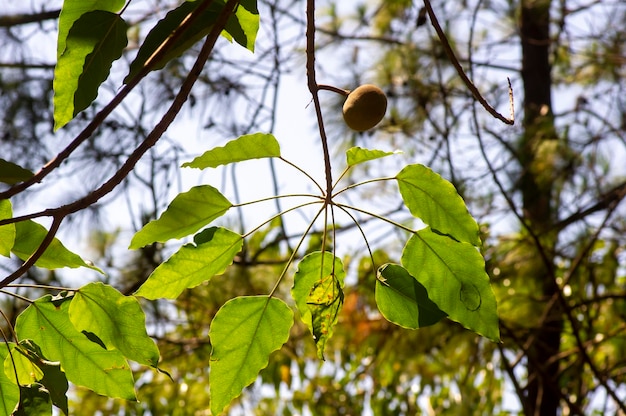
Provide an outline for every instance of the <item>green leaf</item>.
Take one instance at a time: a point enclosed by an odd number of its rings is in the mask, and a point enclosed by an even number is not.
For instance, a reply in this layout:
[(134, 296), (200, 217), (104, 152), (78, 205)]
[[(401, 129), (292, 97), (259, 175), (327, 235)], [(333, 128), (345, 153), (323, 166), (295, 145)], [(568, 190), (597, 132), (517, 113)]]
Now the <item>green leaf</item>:
[(98, 10), (103, 10), (113, 12), (120, 11), (126, 2), (125, 0), (83, 0), (77, 1), (67, 0), (63, 2), (63, 6), (59, 17), (58, 28), (57, 55), (57, 60), (66, 49), (66, 40), (69, 32), (76, 20), (89, 11)]
[(18, 344), (12, 344), (11, 350), (12, 354), (5, 359), (3, 368), (4, 372), (13, 383), (22, 385), (26, 385), (34, 383), (42, 379), (44, 375), (42, 370), (31, 361), (28, 357), (28, 353), (21, 348), (20, 349)]
[(427, 228), (419, 231), (409, 239), (403, 251), (401, 261), (406, 270), (426, 288), (429, 297), (443, 311), (447, 313), (450, 319), (477, 333), (495, 341), (499, 341), (499, 327), (496, 300), (485, 270), (484, 259), (476, 248), (468, 243), (456, 241), (449, 237), (438, 234)]
[[(48, 269), (55, 269), (65, 267), (73, 268), (82, 267), (87, 267), (102, 273), (97, 267), (87, 264), (81, 257), (65, 248), (59, 240), (55, 237), (43, 254), (35, 263), (36, 266)], [(36, 251), (47, 234), (47, 230), (39, 224), (31, 220), (27, 220), (16, 223), (16, 237), (12, 252), (22, 260), (26, 260), (30, 255)]]
[(40, 347), (42, 352), (48, 359), (60, 362), (68, 380), (75, 384), (86, 387), (99, 394), (131, 400), (136, 400), (132, 373), (129, 365), (121, 353), (116, 350), (107, 350), (90, 340), (73, 326), (69, 317), (69, 298), (53, 299), (51, 295), (46, 295), (33, 303), (18, 316), (15, 329), (19, 339), (31, 339)]
[(127, 44), (127, 36), (128, 24), (118, 15), (109, 11), (95, 10), (83, 14), (72, 26), (67, 36), (65, 48), (57, 62), (54, 75), (54, 108), (55, 130), (62, 127), (81, 111), (89, 106), (97, 96), (99, 86), (108, 77), (112, 63), (120, 57)]
[(223, 215), (233, 205), (217, 189), (209, 185), (202, 185), (191, 188), (188, 192), (178, 194), (158, 219), (150, 222), (135, 234), (130, 244), (130, 249), (136, 249), (155, 242), (164, 242), (170, 239), (179, 239), (195, 232), (215, 219)]
[(20, 403), (18, 408), (14, 414), (16, 416), (43, 416), (52, 414), (52, 406), (50, 394), (44, 386), (38, 383), (34, 383), (26, 386), (20, 386)]
[(430, 169), (422, 165), (417, 164), (407, 166), (396, 176), (401, 194), (404, 202), (414, 216), (419, 218), (433, 229), (451, 236), (460, 241), (470, 243), (476, 246), (480, 245), (478, 225), (469, 213), (464, 202), (452, 184)]
[[(0, 254), (8, 258), (14, 245), (16, 236), (16, 231), (15, 224), (9, 224), (0, 226)], [(5, 219), (12, 218), (12, 206), (9, 200), (0, 200), (0, 220)]]
[[(64, 372), (60, 369), (60, 363), (50, 361), (45, 359), (38, 345), (29, 340), (22, 340), (16, 347), (16, 351), (13, 355), (14, 358), (19, 357), (30, 362), (30, 368), (34, 373), (41, 374), (41, 377), (37, 377), (35, 381), (38, 381), (46, 388), (52, 403), (66, 414), (68, 414), (68, 401), (67, 396), (68, 382)], [(5, 359), (5, 372), (9, 375), (9, 371), (14, 372), (12, 363), (8, 363), (12, 367), (7, 367), (7, 361)], [(23, 381), (31, 376), (26, 374), (18, 378)]]
[(302, 321), (306, 324), (313, 335), (316, 343), (318, 357), (322, 360), (325, 344), (332, 335), (334, 326), (337, 320), (337, 316), (343, 304), (343, 294), (342, 289), (344, 284), (345, 274), (341, 260), (328, 252), (313, 252), (302, 259), (294, 276), (294, 282), (291, 292), (301, 316)]
[(139, 303), (135, 297), (125, 296), (111, 286), (97, 282), (88, 284), (76, 291), (69, 308), (69, 316), (72, 323), (78, 331), (86, 331), (96, 334), (99, 338), (108, 348), (113, 347), (119, 350), (126, 358), (148, 366), (157, 367), (159, 360), (159, 351), (155, 343), (148, 335), (146, 331), (145, 315)]
[(191, 162), (184, 163), (181, 167), (189, 167), (201, 169), (209, 168), (213, 168), (231, 163), (248, 160), (280, 156), (280, 148), (278, 142), (272, 134), (257, 133), (242, 136), (229, 142), (224, 147), (217, 147), (206, 152), (202, 155), (197, 157)]
[(242, 0), (236, 9), (234, 15), (229, 18), (225, 27), (225, 33), (221, 34), (230, 39), (234, 39), (237, 43), (251, 51), (254, 52), (255, 41), (258, 32), (260, 19), (256, 0)]
[(29, 170), (25, 169), (18, 165), (0, 158), (0, 182), (5, 183), (11, 185), (30, 179), (35, 174)]
[(441, 311), (433, 301), (429, 299), (426, 288), (412, 276), (401, 266), (394, 264), (385, 264), (379, 268), (375, 291), (375, 298), (378, 308), (385, 319), (402, 327), (410, 329), (415, 329), (435, 324), (448, 315)]
[(54, 108), (55, 130), (62, 127), (81, 111), (89, 106), (97, 96), (98, 89), (104, 80), (108, 77), (112, 62), (119, 58), (127, 44), (127, 23), (118, 15), (109, 11), (95, 10), (81, 15), (74, 23), (68, 33), (65, 44), (65, 48), (58, 60), (55, 68), (54, 81)]
[(215, 275), (222, 274), (228, 266), (232, 263), (235, 256), (242, 249), (243, 239), (240, 235), (224, 228), (212, 227), (204, 231), (196, 236), (196, 244), (189, 243), (182, 247), (166, 261), (157, 267), (136, 293), (137, 296), (142, 296), (149, 299), (156, 299), (163, 298), (176, 299), (186, 288), (191, 288), (211, 279)]
[(349, 168), (358, 164), (384, 157), (400, 153), (401, 152), (387, 152), (379, 150), (372, 150), (366, 149), (359, 147), (352, 147), (346, 151), (347, 165)]
[(210, 392), (212, 413), (218, 415), (230, 401), (240, 395), (243, 389), (254, 381), (260, 371), (267, 366), (270, 354), (282, 347), (289, 337), (290, 328), (293, 324), (293, 311), (281, 300), (265, 296), (236, 297), (225, 303), (216, 314), (211, 324), (209, 334), (212, 347), (210, 371)]
[[(20, 397), (20, 393), (18, 385), (12, 382), (7, 375), (10, 373), (1, 370), (0, 375), (0, 415), (11, 415), (19, 402)], [(8, 359), (10, 361), (9, 346), (15, 344), (2, 342), (0, 345), (0, 359), (4, 363)]]
[[(203, 2), (199, 1), (186, 1), (175, 9), (168, 12), (164, 18), (160, 20), (148, 34), (140, 47), (135, 60), (131, 63), (129, 73), (124, 79), (124, 83), (128, 83), (133, 78), (142, 70), (148, 60), (182, 23), (188, 15), (194, 12)], [(178, 57), (210, 32), (218, 16), (224, 5), (223, 1), (213, 1), (213, 3), (199, 15), (195, 19), (185, 31), (178, 36), (158, 60), (152, 63), (149, 71), (161, 69), (171, 60)]]

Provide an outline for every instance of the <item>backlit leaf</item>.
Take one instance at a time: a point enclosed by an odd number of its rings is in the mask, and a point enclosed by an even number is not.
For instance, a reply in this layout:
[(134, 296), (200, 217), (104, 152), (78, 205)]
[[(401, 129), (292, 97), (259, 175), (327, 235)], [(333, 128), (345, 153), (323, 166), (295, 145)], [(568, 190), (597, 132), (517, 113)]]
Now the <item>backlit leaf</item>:
[(54, 75), (54, 108), (55, 130), (61, 128), (77, 114), (89, 106), (97, 96), (99, 86), (108, 77), (112, 63), (120, 57), (127, 44), (127, 35), (128, 25), (119, 15), (108, 11), (95, 10), (86, 13), (74, 22), (67, 36), (65, 48), (57, 62)]
[(209, 333), (212, 347), (210, 374), (211, 413), (218, 415), (230, 401), (239, 396), (244, 388), (254, 382), (259, 372), (268, 365), (270, 353), (279, 349), (287, 341), (293, 321), (293, 311), (281, 300), (264, 296), (236, 297), (223, 305), (212, 320)]
[(0, 158), (0, 182), (12, 185), (29, 179), (35, 174), (27, 169), (25, 169), (18, 165)]
[[(131, 63), (129, 73), (124, 80), (126, 84), (141, 71), (148, 60), (157, 50), (174, 32), (188, 16), (196, 10), (203, 2), (199, 1), (185, 1), (177, 8), (168, 12), (164, 18), (160, 20), (148, 34), (140, 47), (135, 60)], [(157, 70), (162, 68), (171, 60), (178, 57), (210, 32), (224, 4), (223, 1), (213, 1), (211, 5), (199, 14), (184, 32), (178, 35), (158, 60), (152, 62), (150, 70)]]
[(441, 311), (433, 301), (429, 299), (428, 294), (424, 286), (420, 283), (401, 266), (394, 264), (385, 264), (379, 268), (375, 291), (375, 299), (379, 310), (386, 319), (404, 328), (415, 329), (435, 324), (448, 315)]
[(426, 289), (430, 299), (453, 320), (483, 336), (495, 341), (499, 341), (499, 327), (496, 300), (485, 269), (484, 259), (476, 248), (468, 243), (456, 241), (449, 237), (438, 234), (427, 228), (419, 231), (409, 239), (402, 253), (402, 264), (410, 274), (416, 278)]
[[(87, 267), (102, 273), (102, 271), (96, 267), (85, 262), (81, 257), (65, 248), (59, 240), (55, 237), (43, 254), (35, 263), (36, 266), (48, 269), (55, 269), (65, 267), (73, 268), (82, 267)], [(47, 230), (39, 224), (31, 220), (16, 222), (16, 237), (12, 252), (23, 260), (26, 260), (30, 255), (36, 251), (47, 234)]]
[(332, 335), (334, 326), (337, 323), (338, 315), (343, 305), (344, 300), (344, 296), (341, 283), (333, 273), (319, 280), (314, 284), (307, 298), (307, 303), (311, 312), (312, 320), (312, 331), (314, 339), (316, 343), (318, 357), (324, 360), (324, 349), (327, 341)]
[(177, 298), (185, 289), (194, 287), (210, 279), (214, 276), (223, 273), (228, 266), (232, 263), (235, 256), (242, 248), (243, 240), (240, 235), (224, 228), (211, 227), (196, 236), (196, 244), (190, 243), (183, 246), (166, 261), (157, 267), (135, 294), (150, 299), (166, 298), (173, 299)]
[(323, 358), (323, 350), (327, 341), (332, 335), (337, 316), (343, 303), (343, 294), (341, 290), (344, 284), (345, 274), (341, 260), (328, 252), (313, 252), (302, 259), (294, 276), (294, 282), (291, 292), (301, 316), (302, 321), (306, 324), (313, 335), (316, 343), (318, 357)]
[(136, 249), (155, 242), (164, 242), (170, 239), (178, 239), (190, 235), (217, 218), (223, 215), (233, 205), (217, 189), (209, 185), (202, 185), (191, 188), (188, 192), (178, 194), (158, 219), (150, 222), (134, 235), (129, 248)]
[[(9, 257), (14, 244), (16, 235), (16, 231), (15, 224), (8, 224), (6, 225), (0, 226), (0, 255), (7, 257)], [(12, 206), (9, 200), (0, 200), (0, 220), (5, 219), (12, 218)]]
[(31, 384), (40, 380), (43, 378), (43, 371), (38, 367), (27, 357), (26, 353), (20, 353), (18, 344), (12, 344), (11, 355), (6, 358), (4, 362), (3, 369), (4, 372), (13, 383), (24, 385)]
[[(9, 372), (4, 371), (0, 371), (0, 415), (11, 415), (19, 401), (19, 389), (18, 385), (12, 382), (8, 376)], [(10, 361), (9, 346), (15, 344), (2, 342), (0, 345), (0, 359), (4, 364), (8, 359)]]
[(116, 350), (107, 350), (97, 343), (93, 342), (75, 328), (69, 318), (69, 298), (53, 299), (51, 295), (46, 295), (30, 305), (18, 316), (15, 329), (19, 340), (32, 339), (40, 348), (45, 357), (51, 360), (60, 362), (68, 380), (75, 384), (86, 387), (99, 394), (131, 400), (136, 400), (135, 395), (133, 377), (129, 365), (121, 353)]
[(202, 155), (195, 158), (192, 162), (184, 163), (182, 166), (202, 169), (215, 167), (231, 163), (254, 159), (280, 156), (280, 148), (278, 143), (274, 136), (270, 134), (258, 133), (241, 136), (229, 142), (224, 147), (217, 147), (206, 152)]
[(159, 359), (159, 351), (155, 343), (147, 334), (145, 314), (136, 298), (131, 296), (125, 296), (112, 287), (99, 282), (86, 284), (76, 292), (70, 304), (69, 311), (70, 320), (79, 331), (86, 331), (96, 334), (108, 348), (113, 347), (119, 350), (126, 358), (148, 366), (157, 367)]
[(58, 26), (57, 60), (65, 50), (66, 44), (66, 39), (71, 28), (76, 20), (77, 20), (83, 15), (90, 11), (97, 10), (102, 10), (112, 12), (119, 12), (126, 2), (125, 0), (83, 0), (77, 1), (67, 0), (63, 2), (63, 6), (59, 17)]
[(235, 11), (235, 15), (230, 17), (225, 27), (225, 33), (222, 33), (225, 37), (234, 39), (237, 43), (251, 51), (254, 52), (254, 48), (260, 20), (256, 0), (241, 0)]
[(20, 386), (20, 402), (18, 408), (13, 415), (16, 416), (35, 416), (52, 415), (52, 407), (51, 398), (46, 388), (42, 384), (34, 383), (33, 384)]
[[(30, 340), (22, 340), (16, 348), (13, 357), (21, 356), (23, 359), (28, 360), (31, 364), (32, 371), (42, 375), (36, 378), (39, 383), (44, 386), (53, 404), (63, 411), (64, 414), (68, 415), (68, 401), (67, 396), (68, 382), (64, 372), (60, 369), (60, 363), (47, 360), (43, 355), (39, 346)], [(8, 375), (10, 371), (14, 370), (7, 368), (7, 362), (5, 359), (5, 371)], [(21, 376), (19, 380), (24, 380)]]
[(460, 241), (467, 242), (476, 246), (480, 245), (478, 224), (469, 213), (464, 202), (452, 184), (430, 169), (422, 165), (415, 164), (404, 167), (396, 177), (404, 203), (415, 217), (419, 218), (433, 229), (451, 236)]
[(362, 163), (391, 155), (397, 154), (399, 152), (387, 152), (380, 150), (374, 150), (366, 149), (359, 147), (352, 147), (346, 151), (347, 166), (351, 167), (356, 165)]

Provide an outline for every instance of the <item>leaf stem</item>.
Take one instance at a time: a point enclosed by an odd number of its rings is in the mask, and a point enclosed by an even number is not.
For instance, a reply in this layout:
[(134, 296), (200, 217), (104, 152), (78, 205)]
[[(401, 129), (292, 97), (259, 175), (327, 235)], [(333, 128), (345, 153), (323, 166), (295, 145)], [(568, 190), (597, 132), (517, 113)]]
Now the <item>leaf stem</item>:
[(334, 197), (353, 188), (367, 184), (382, 181), (394, 180), (397, 178), (395, 177), (387, 177), (385, 178), (379, 178), (371, 179), (361, 182), (349, 185), (342, 189), (334, 193), (333, 196)]
[(368, 215), (372, 217), (388, 223), (394, 226), (410, 233), (414, 235), (417, 231), (410, 228), (406, 226), (396, 222), (388, 218), (384, 217), (363, 209), (348, 205), (339, 203), (333, 203), (333, 205), (343, 209), (353, 210)]
[(280, 160), (295, 168), (295, 169), (299, 171), (311, 180), (320, 191), (320, 192), (324, 193), (323, 189), (319, 184), (312, 176), (297, 165), (288, 160), (283, 158), (284, 157), (279, 157)]
[[(322, 197), (312, 194), (288, 194), (284, 195), (277, 195), (263, 198), (256, 200), (240, 203), (234, 204), (231, 206), (235, 208), (237, 207), (241, 207), (258, 203), (265, 202), (277, 199), (292, 197), (307, 197), (314, 198), (323, 199)], [(308, 203), (303, 205), (308, 205)]]
[(309, 224), (306, 230), (302, 234), (302, 236), (295, 247), (281, 273), (274, 286), (268, 295), (268, 298), (273, 297), (283, 279), (287, 272), (290, 266), (293, 262), (298, 251), (314, 224), (325, 209), (327, 205), (324, 205), (318, 212)]
[(323, 84), (318, 84), (317, 86), (318, 90), (326, 90), (331, 91), (344, 96), (347, 97), (350, 93), (351, 91), (329, 85)]
[[(311, 205), (319, 203), (317, 200), (313, 202), (309, 202), (298, 205), (282, 211), (274, 215), (249, 231), (242, 236), (242, 238), (246, 238), (253, 233), (257, 231), (265, 225), (271, 222), (275, 219), (281, 217), (286, 214), (292, 211)], [(307, 230), (307, 234), (310, 229), (310, 226)], [(284, 238), (287, 238), (286, 234)]]

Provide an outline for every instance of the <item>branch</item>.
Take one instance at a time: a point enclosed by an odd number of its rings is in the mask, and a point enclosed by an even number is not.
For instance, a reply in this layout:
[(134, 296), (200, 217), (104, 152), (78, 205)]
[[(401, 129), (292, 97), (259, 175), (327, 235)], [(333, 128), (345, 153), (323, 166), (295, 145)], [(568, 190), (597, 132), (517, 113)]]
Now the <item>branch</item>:
[(601, 195), (595, 204), (583, 210), (576, 212), (555, 224), (554, 228), (559, 231), (578, 221), (579, 221), (596, 212), (611, 208), (611, 209), (622, 201), (626, 195), (626, 182), (624, 182)]
[(46, 20), (55, 19), (59, 17), (61, 9), (56, 10), (46, 11), (37, 13), (27, 14), (19, 14), (0, 16), (0, 27), (11, 27), (24, 24), (35, 23), (40, 22)]
[(228, 19), (232, 14), (239, 0), (229, 0), (223, 8), (219, 16), (207, 38), (193, 66), (184, 81), (178, 93), (167, 111), (159, 122), (141, 144), (129, 157), (119, 170), (103, 185), (86, 196), (72, 203), (53, 209), (45, 211), (54, 218), (52, 226), (45, 239), (37, 250), (27, 261), (24, 265), (0, 282), (0, 286), (4, 286), (18, 279), (28, 268), (32, 266), (43, 253), (51, 242), (62, 220), (70, 214), (90, 206), (109, 193), (131, 172), (144, 153), (154, 146), (173, 121), (188, 98), (192, 88), (198, 78), (212, 51), (215, 44)]
[(509, 125), (514, 125), (513, 100), (512, 101), (513, 94), (511, 84), (509, 79), (509, 94), (511, 106), (511, 119), (505, 117), (499, 113), (488, 103), (465, 73), (454, 53), (444, 32), (440, 25), (431, 5), (430, 0), (424, 0), (425, 6), (434, 28), (441, 41), (445, 51), (456, 70), (458, 74), (472, 94), (475, 99), (494, 117)]
[(319, 88), (316, 81), (315, 66), (315, 0), (307, 0), (306, 17), (307, 15), (306, 44), (306, 53), (307, 59), (306, 63), (308, 87), (311, 93), (316, 113), (320, 136), (322, 143), (324, 158), (326, 178), (326, 200), (329, 204), (332, 196), (332, 175), (327, 137), (324, 129), (322, 112), (318, 94)]
[(0, 200), (9, 198), (25, 190), (31, 186), (42, 181), (45, 177), (59, 166), (65, 160), (86, 140), (91, 136), (94, 132), (110, 114), (126, 97), (152, 69), (153, 65), (165, 54), (168, 49), (182, 34), (191, 25), (195, 19), (202, 11), (210, 6), (213, 0), (207, 0), (202, 5), (198, 6), (164, 42), (157, 49), (154, 53), (146, 62), (142, 70), (122, 88), (122, 89), (101, 111), (97, 113), (91, 121), (68, 146), (47, 163), (32, 178), (13, 186), (4, 192), (0, 192)]

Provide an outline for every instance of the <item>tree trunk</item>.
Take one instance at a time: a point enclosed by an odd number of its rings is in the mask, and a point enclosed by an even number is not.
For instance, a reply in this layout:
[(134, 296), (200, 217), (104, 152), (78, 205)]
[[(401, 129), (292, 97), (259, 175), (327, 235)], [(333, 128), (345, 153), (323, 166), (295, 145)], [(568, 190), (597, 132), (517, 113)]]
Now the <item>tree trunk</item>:
[(528, 353), (528, 380), (524, 408), (526, 415), (556, 416), (559, 408), (559, 362), (556, 358), (559, 352), (561, 335), (563, 328), (562, 313), (558, 299), (559, 288), (555, 281), (554, 268), (554, 247), (557, 237), (553, 227), (555, 220), (553, 169), (551, 163), (557, 139), (552, 111), (551, 94), (550, 36), (549, 32), (551, 0), (522, 0), (520, 29), (522, 48), (522, 74), (524, 89), (524, 106), (523, 133), (519, 148), (520, 165), (522, 170), (519, 184), (523, 202), (524, 217), (533, 235), (532, 271), (534, 276), (527, 277), (541, 280), (541, 297), (545, 310), (543, 319), (532, 333)]

